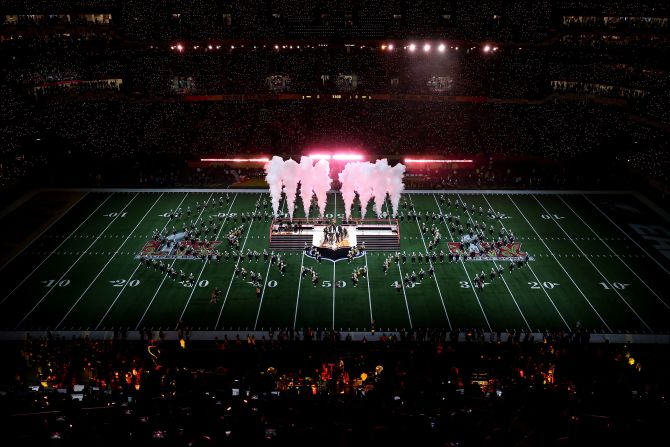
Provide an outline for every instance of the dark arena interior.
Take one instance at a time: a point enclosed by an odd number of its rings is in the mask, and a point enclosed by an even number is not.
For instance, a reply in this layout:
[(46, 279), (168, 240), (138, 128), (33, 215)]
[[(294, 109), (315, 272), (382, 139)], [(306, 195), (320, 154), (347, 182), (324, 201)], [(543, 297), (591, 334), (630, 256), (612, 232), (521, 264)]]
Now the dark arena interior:
[(0, 0), (0, 369), (0, 434), (6, 446), (372, 446), (662, 446), (670, 411), (670, 292), (670, 2), (653, 0)]

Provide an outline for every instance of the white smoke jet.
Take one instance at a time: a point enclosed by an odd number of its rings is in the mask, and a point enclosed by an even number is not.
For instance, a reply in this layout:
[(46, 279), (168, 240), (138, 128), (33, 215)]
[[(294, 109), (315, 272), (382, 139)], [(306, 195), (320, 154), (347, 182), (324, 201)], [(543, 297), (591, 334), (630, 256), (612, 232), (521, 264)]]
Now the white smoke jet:
[(403, 179), (406, 168), (405, 165), (398, 163), (390, 169), (390, 174), (388, 178), (388, 194), (389, 194), (393, 211), (395, 217), (397, 217), (399, 203), (401, 194), (404, 189), (404, 184)]
[(355, 196), (356, 184), (356, 180), (357, 169), (359, 162), (349, 163), (344, 167), (343, 171), (339, 173), (338, 177), (341, 185), (340, 192), (341, 192), (345, 208), (345, 214), (347, 218), (351, 218), (351, 209)]
[(312, 163), (312, 159), (306, 156), (302, 156), (300, 161), (299, 168), (300, 192), (302, 200), (305, 217), (309, 217), (309, 210), (313, 194), (313, 186), (315, 179), (315, 170)]
[(277, 216), (281, 197), (283, 180), (282, 176), (283, 172), (284, 161), (281, 157), (275, 156), (265, 165), (266, 179), (269, 187), (271, 198), (271, 202), (274, 215)]
[(386, 158), (381, 160), (377, 160), (374, 165), (372, 179), (372, 187), (375, 205), (376, 216), (381, 218), (382, 214), (382, 207), (384, 204), (388, 192), (389, 178), (391, 173), (391, 169)]
[(284, 193), (286, 197), (286, 203), (290, 219), (292, 220), (295, 206), (295, 200), (297, 192), (297, 187), (299, 180), (300, 171), (298, 163), (292, 159), (284, 161), (282, 172), (282, 179), (284, 186)]
[(369, 202), (373, 197), (374, 193), (373, 188), (374, 182), (375, 168), (374, 164), (367, 162), (360, 162), (358, 168), (357, 177), (356, 175), (357, 184), (356, 191), (358, 191), (361, 208), (362, 217), (365, 218), (367, 214), (367, 207)]
[(328, 161), (322, 159), (316, 163), (312, 172), (314, 173), (313, 182), (313, 190), (317, 198), (320, 216), (323, 217), (326, 208), (327, 198), (327, 194), (331, 187), (332, 181), (330, 177), (330, 167)]

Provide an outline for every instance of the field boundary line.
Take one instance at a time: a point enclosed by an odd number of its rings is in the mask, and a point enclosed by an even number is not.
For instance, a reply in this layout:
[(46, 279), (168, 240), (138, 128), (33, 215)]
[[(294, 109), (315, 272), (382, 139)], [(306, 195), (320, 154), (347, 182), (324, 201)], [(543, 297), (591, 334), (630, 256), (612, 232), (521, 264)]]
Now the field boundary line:
[[(626, 300), (616, 288), (611, 285), (612, 284), (607, 278), (589, 258), (579, 245), (575, 243), (573, 239), (569, 235), (555, 218), (551, 214), (552, 220), (556, 225), (566, 236), (592, 266), (611, 288), (629, 308), (647, 328), (649, 332), (653, 333), (652, 329)], [(542, 208), (545, 212), (549, 214), (549, 212), (541, 202), (533, 194), (532, 196), (534, 199)]]
[(101, 275), (106, 268), (116, 256), (127, 242), (157, 203), (163, 197), (164, 193), (161, 193), (159, 196), (131, 231), (122, 242), (102, 268), (100, 270), (80, 296), (70, 308), (54, 328), (56, 331), (86, 294), (95, 282)]
[(26, 276), (21, 281), (18, 285), (13, 288), (0, 302), (0, 306), (29, 278), (55, 253), (56, 253), (61, 246), (66, 242), (85, 224), (102, 206), (110, 198), (115, 194), (113, 192), (104, 199), (86, 218), (53, 250)]
[[(133, 278), (136, 272), (140, 269), (141, 264), (138, 264), (130, 275), (127, 282), (124, 284), (112, 303), (94, 329), (97, 330), (111, 310), (116, 303), (119, 298), (126, 288), (129, 283)], [(178, 205), (177, 205), (176, 209), (179, 209), (189, 193), (186, 193)], [(170, 222), (168, 219), (161, 231), (165, 231), (165, 229)]]
[[(461, 260), (460, 262), (466, 274), (466, 276), (470, 285), (470, 289), (472, 290), (481, 310), (487, 325), (489, 331), (493, 331), (487, 316), (473, 283), (465, 265), (465, 262)], [(434, 194), (432, 194), (434, 200), (440, 212), (440, 215), (444, 215), (443, 214), (441, 207)], [(447, 224), (442, 219), (442, 222), (447, 230), (452, 240), (454, 239), (452, 234)]]
[(599, 313), (581, 289), (577, 284), (574, 279), (567, 271), (562, 264), (548, 246), (544, 240), (539, 234), (534, 227), (526, 217), (525, 215), (511, 197), (508, 196), (508, 198), (518, 211), (519, 213), (524, 219), (532, 230), (536, 235), (538, 239), (545, 247), (559, 266), (577, 289), (592, 309), (603, 323), (609, 332), (612, 332), (611, 328), (604, 319)]
[(670, 306), (649, 286), (647, 282), (642, 280), (638, 274), (612, 249), (610, 245), (606, 243), (600, 235), (594, 231), (590, 225), (565, 201), (562, 197), (558, 196), (558, 197), (570, 210), (575, 216), (579, 218), (582, 222), (614, 255), (628, 270), (636, 276), (638, 280), (642, 282), (647, 288), (661, 303), (666, 309), (670, 309)]
[[(159, 292), (168, 276), (166, 272), (158, 287), (151, 300), (147, 306), (143, 314), (137, 324), (135, 328), (136, 331), (139, 330), (140, 325), (144, 319)], [(203, 204), (202, 209), (194, 223), (197, 224), (206, 208), (206, 205)], [(209, 203), (213, 195), (212, 192), (205, 203)], [(171, 265), (170, 263), (170, 268), (176, 263), (176, 259), (174, 259)], [(192, 286), (197, 288), (197, 282)]]
[[(54, 225), (58, 222), (89, 194), (87, 191), (83, 196), (78, 199), (56, 218), (43, 230), (29, 242), (25, 244), (23, 248), (15, 254), (0, 267), (0, 271), (4, 270), (9, 264), (39, 239)], [(33, 193), (24, 195), (23, 197), (15, 202), (11, 205), (12, 209), (3, 210), (2, 215), (0, 219), (4, 218), (5, 215), (10, 213), (36, 195), (38, 191), (33, 191)]]
[(597, 210), (605, 217), (622, 233), (631, 241), (636, 245), (651, 259), (667, 274), (670, 274), (670, 271), (654, 257), (650, 255), (648, 251), (643, 247), (631, 236), (625, 231), (615, 222), (599, 207), (593, 202), (584, 194), (582, 196)]
[[(527, 319), (525, 315), (522, 311), (515, 297), (505, 279), (504, 275), (498, 275), (503, 282), (510, 295), (529, 331), (533, 332), (533, 330)], [(474, 221), (471, 214), (468, 210), (459, 193), (457, 197), (463, 207), (465, 208), (468, 218), (473, 225)], [(497, 270), (498, 268), (498, 264), (494, 259), (492, 261)]]
[[(85, 256), (88, 251), (100, 238), (107, 230), (118, 218), (124, 211), (135, 199), (140, 193), (136, 193), (130, 200), (122, 209), (109, 223), (99, 234), (96, 238), (81, 254), (59, 278), (56, 283), (60, 282), (79, 261)], [(47, 291), (43, 296), (21, 320), (17, 323), (16, 328), (18, 328), (47, 297), (55, 287), (50, 287)]]
[[(573, 331), (570, 326), (567, 322), (555, 303), (545, 288), (541, 287), (545, 295), (556, 311), (563, 322), (566, 326), (569, 332)], [(537, 281), (539, 283), (541, 283), (537, 275), (532, 268), (531, 263), (526, 263), (533, 276)], [(493, 207), (486, 196), (487, 195), (482, 195), (491, 210), (495, 212)], [(507, 230), (501, 219), (500, 222), (503, 229)]]
[[(242, 245), (238, 254), (238, 257), (232, 272), (231, 277), (227, 291), (220, 309), (214, 329), (215, 331), (218, 328), (223, 311), (228, 298), (231, 287), (235, 277), (235, 269), (240, 263), (242, 259), (240, 255), (243, 251), (254, 223), (256, 222), (254, 218), (251, 223), (247, 229), (244, 230), (246, 234)], [(271, 259), (267, 261), (271, 263)]]
[[(186, 303), (178, 320), (178, 321), (182, 321), (183, 318), (194, 293), (206, 266), (207, 266), (207, 261), (205, 261), (197, 278), (196, 282), (192, 288)], [(215, 237), (215, 240), (219, 238), (220, 234), (224, 227), (236, 198), (238, 197), (238, 194), (235, 194), (226, 214), (226, 216), (219, 229)], [(177, 322), (177, 327), (179, 324)], [(177, 330), (177, 328), (174, 329)]]

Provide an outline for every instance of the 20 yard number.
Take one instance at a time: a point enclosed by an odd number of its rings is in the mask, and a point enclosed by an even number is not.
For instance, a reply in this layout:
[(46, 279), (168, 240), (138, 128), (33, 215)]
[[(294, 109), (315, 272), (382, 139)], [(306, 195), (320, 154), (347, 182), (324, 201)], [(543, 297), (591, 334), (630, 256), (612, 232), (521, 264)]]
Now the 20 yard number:
[(529, 285), (531, 289), (552, 289), (560, 285), (559, 283), (547, 282), (542, 282), (532, 281), (527, 283)]

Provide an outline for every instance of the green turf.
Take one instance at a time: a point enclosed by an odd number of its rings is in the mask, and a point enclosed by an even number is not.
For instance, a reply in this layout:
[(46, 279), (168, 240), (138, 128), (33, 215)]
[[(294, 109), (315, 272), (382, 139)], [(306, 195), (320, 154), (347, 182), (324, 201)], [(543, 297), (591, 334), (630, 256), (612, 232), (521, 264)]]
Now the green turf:
[[(662, 218), (631, 194), (529, 194), (435, 192), (405, 194), (403, 198), (414, 203), (418, 211), (460, 214), (462, 221), (471, 218), (513, 230), (523, 249), (535, 258), (528, 266), (509, 274), (504, 261), (505, 275), (478, 291), (472, 287), (472, 277), (479, 271), (489, 272), (494, 262), (435, 263), (435, 278), (397, 292), (392, 285), (401, 275), (429, 265), (394, 264), (385, 276), (381, 266), (388, 253), (371, 251), (350, 263), (324, 261), (320, 264), (299, 252), (282, 252), (289, 265), (285, 276), (267, 262), (241, 262), (247, 269), (261, 272), (265, 281), (261, 299), (257, 299), (253, 285), (233, 276), (234, 261), (208, 264), (190, 260), (176, 260), (175, 268), (194, 273), (198, 284), (191, 289), (139, 264), (135, 256), (157, 228), (182, 228), (182, 220), (173, 223), (163, 216), (169, 209), (192, 207), (194, 219), (222, 213), (253, 212), (257, 200), (268, 193), (230, 192), (231, 202), (205, 210), (199, 216), (194, 203), (221, 196), (220, 192), (91, 192), (0, 272), (0, 327), (5, 330), (147, 328), (173, 329), (180, 320), (197, 330), (263, 330), (283, 328), (335, 328), (345, 330), (368, 330), (373, 319), (379, 331), (415, 328), (437, 328), (532, 329), (574, 329), (578, 324), (600, 332), (666, 333), (670, 326), (667, 262), (649, 243), (632, 233), (630, 223), (668, 225)], [(430, 236), (421, 233), (419, 223), (406, 220), (401, 223), (401, 250), (424, 252)], [(261, 220), (248, 223), (241, 242), (246, 248), (262, 251), (268, 245), (269, 223)], [(459, 200), (506, 214), (499, 223), (439, 202), (442, 193), (453, 202)], [(344, 206), (340, 194), (329, 193), (326, 213), (342, 217)], [(300, 280), (301, 264), (316, 269), (322, 281), (314, 288), (309, 275)], [(443, 236), (439, 249), (447, 251), (446, 242), (457, 239), (442, 222), (435, 222)], [(367, 265), (370, 274), (353, 288), (351, 270)], [(227, 233), (236, 223), (227, 218), (216, 239), (225, 241)], [(209, 303), (212, 287), (218, 286), (223, 292), (218, 304)], [(295, 216), (304, 217), (299, 198)], [(646, 249), (640, 250), (631, 237)]]

